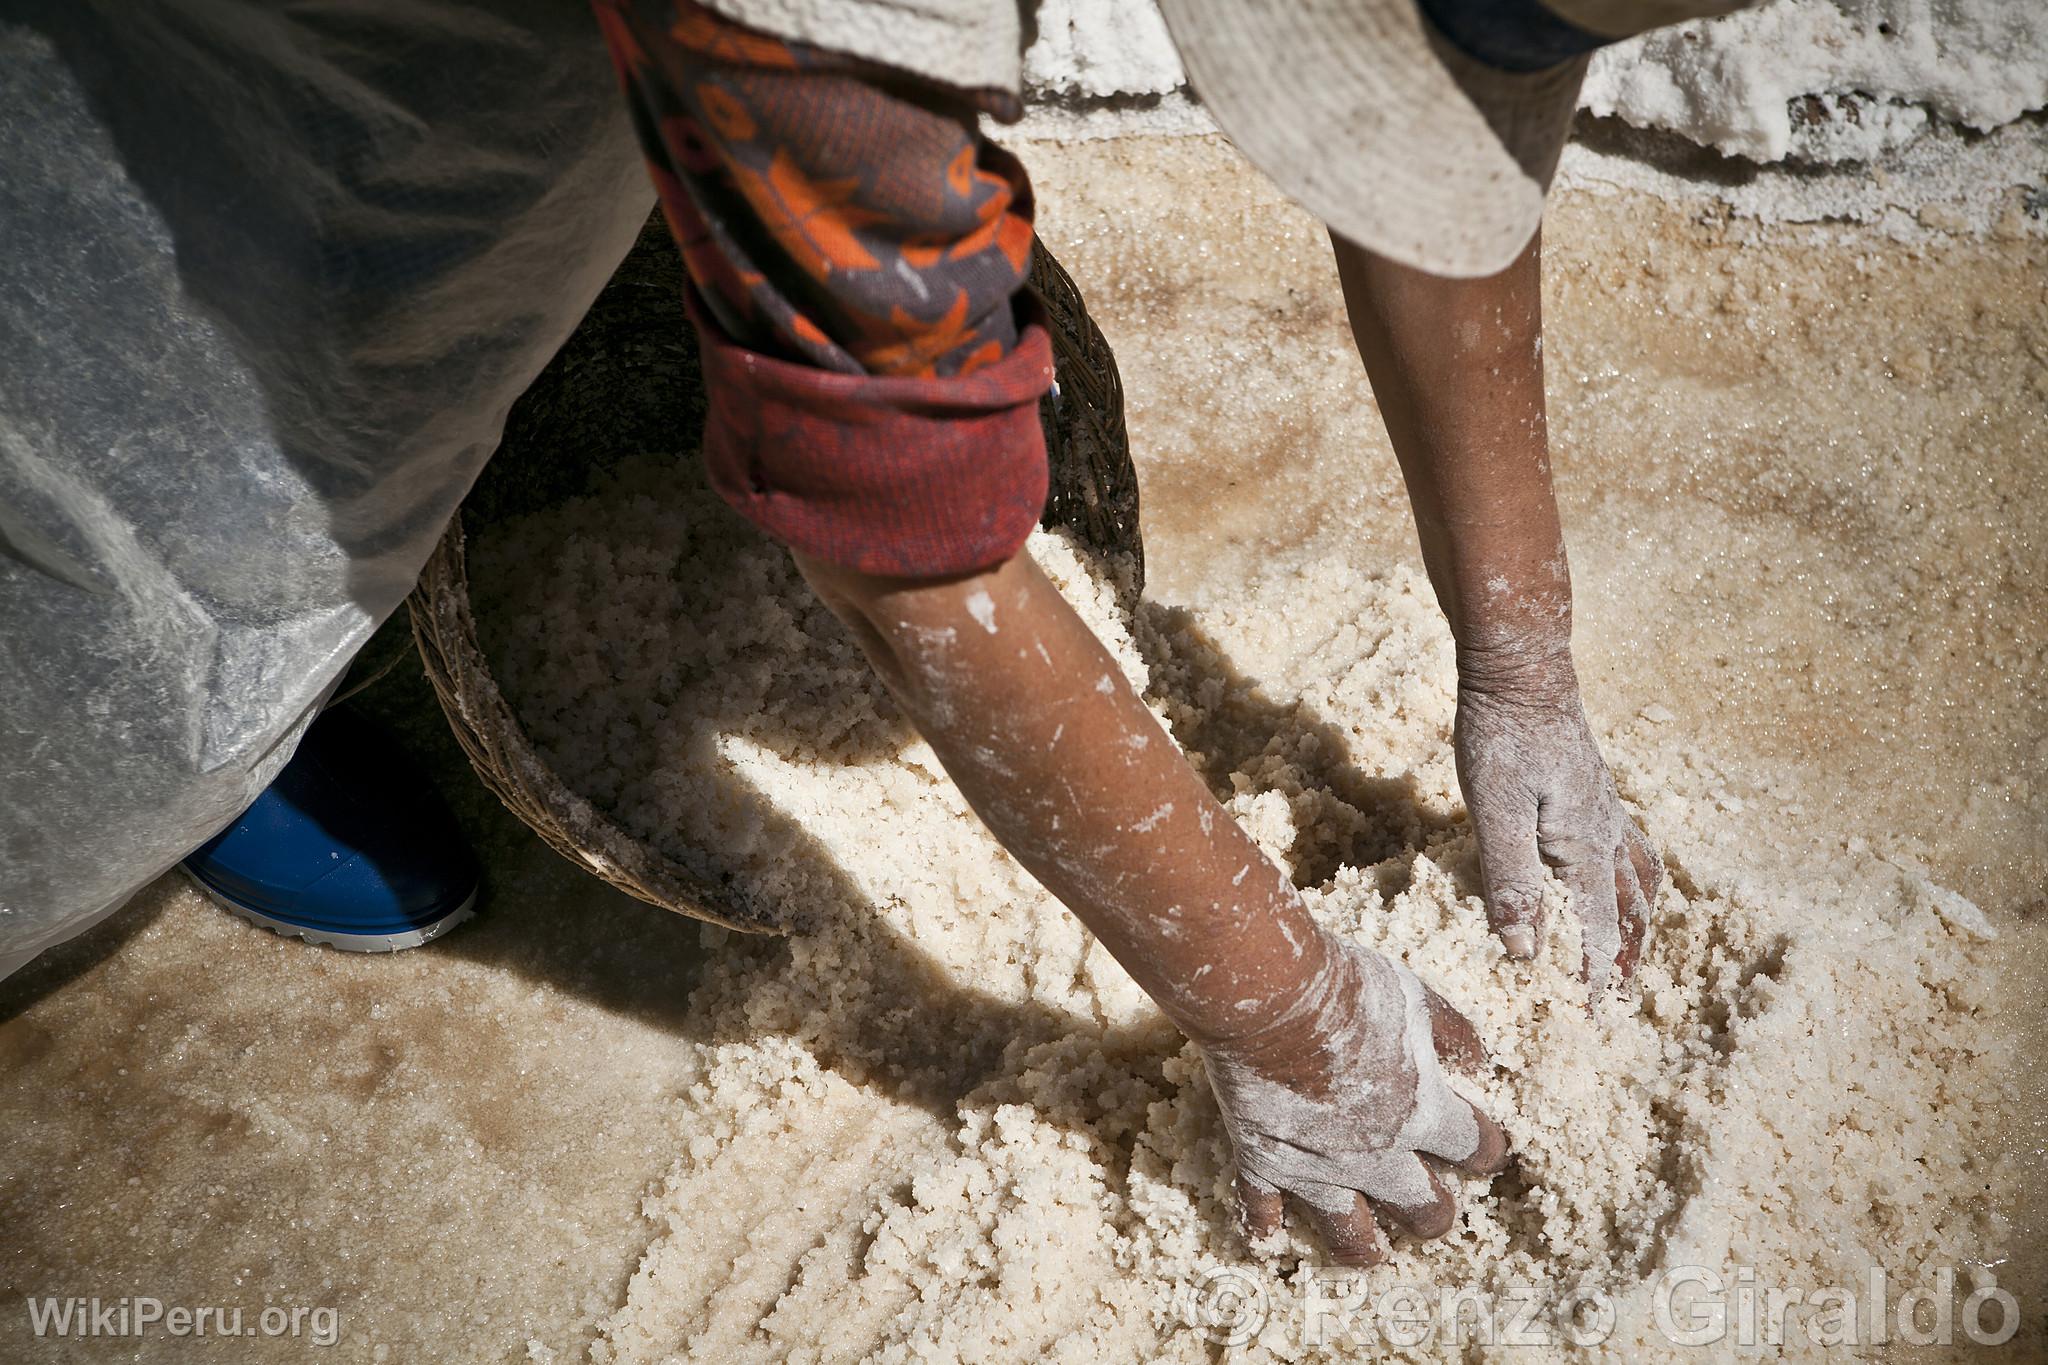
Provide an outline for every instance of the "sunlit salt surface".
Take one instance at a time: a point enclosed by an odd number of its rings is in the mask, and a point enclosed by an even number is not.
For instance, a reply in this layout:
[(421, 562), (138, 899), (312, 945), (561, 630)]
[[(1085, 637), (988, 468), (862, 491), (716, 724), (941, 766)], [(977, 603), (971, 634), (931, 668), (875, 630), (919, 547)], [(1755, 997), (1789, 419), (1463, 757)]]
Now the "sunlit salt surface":
[[(1476, 1013), (1505, 1070), (1483, 1087), (1526, 1151), (1521, 1182), (1462, 1189), (1469, 1223), (1441, 1248), (1401, 1248), (1409, 1277), (1584, 1275), (1628, 1299), (1661, 1256), (1832, 1282), (1862, 1257), (1919, 1271), (2038, 1254), (2039, 1184), (2039, 928), (2044, 846), (2043, 498), (2033, 468), (2048, 441), (2041, 247), (2028, 237), (1902, 247), (1846, 232), (1728, 224), (1708, 205), (1572, 195), (1551, 215), (1548, 354), (1558, 469), (1578, 584), (1580, 669), (1623, 785), (1678, 870), (1640, 995), (1589, 1023), (1550, 967), (1506, 968), (1488, 956), (1442, 741), (1445, 660), (1385, 445), (1345, 333), (1325, 245), (1212, 141), (1032, 147), (1045, 230), (1119, 351), (1146, 496), (1154, 683), (1217, 687), (1167, 706), (1260, 837), (1294, 864), (1329, 922), (1400, 952)], [(128, 936), (5, 1024), (7, 1157), (0, 1167), (10, 1286), (199, 1303), (337, 1303), (349, 1358), (503, 1359), (512, 1354), (657, 1358), (696, 1336), (706, 1358), (907, 1345), (940, 1334), (1006, 1359), (1060, 1336), (1076, 1354), (1207, 1351), (1174, 1323), (1173, 1286), (1193, 1268), (1236, 1261), (1214, 1200), (1224, 1158), (1193, 1066), (1071, 925), (985, 854), (936, 921), (915, 878), (886, 890), (882, 858), (834, 857), (877, 907), (866, 923), (792, 952), (721, 942), (597, 888), (527, 841), (492, 843), (487, 916), (433, 951), (348, 959), (247, 930), (167, 880), (131, 916)], [(879, 709), (844, 733), (862, 762), (904, 785), (902, 736)], [(1292, 1351), (1300, 1293), (1275, 1284), (1277, 1350)], [(209, 1359), (282, 1359), (279, 1342), (239, 1341)], [(32, 1358), (18, 1309), (0, 1317), (7, 1353)], [(2007, 1285), (2048, 1282), (2022, 1259), (1994, 1267)], [(1952, 891), (1979, 907), (2000, 938), (1981, 941)], [(758, 733), (747, 763), (788, 762)], [(801, 809), (814, 834), (845, 812)]]

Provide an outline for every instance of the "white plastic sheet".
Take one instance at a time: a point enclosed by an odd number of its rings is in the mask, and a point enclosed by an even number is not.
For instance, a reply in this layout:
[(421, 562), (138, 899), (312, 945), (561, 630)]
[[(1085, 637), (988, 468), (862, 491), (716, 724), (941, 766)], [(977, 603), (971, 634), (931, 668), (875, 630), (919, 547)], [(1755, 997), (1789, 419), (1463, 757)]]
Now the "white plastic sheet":
[(334, 6), (179, 0), (150, 3), (0, 3), (0, 697), (0, 976), (98, 919), (233, 818), (281, 766), (328, 684), (404, 595), (446, 521), (495, 445), (507, 408), (573, 327), (633, 239), (653, 201), (593, 18), (578, 0), (366, 0)]

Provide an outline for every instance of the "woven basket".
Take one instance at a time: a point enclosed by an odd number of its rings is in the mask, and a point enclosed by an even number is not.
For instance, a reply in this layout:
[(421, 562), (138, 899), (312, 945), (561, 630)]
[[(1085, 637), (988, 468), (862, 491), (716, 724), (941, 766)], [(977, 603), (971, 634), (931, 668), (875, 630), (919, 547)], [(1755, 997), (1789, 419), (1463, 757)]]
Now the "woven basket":
[[(681, 310), (683, 279), (680, 261), (657, 214), (574, 335), (512, 409), (498, 454), (429, 559), (407, 604), (421, 660), (451, 725), (483, 783), (518, 817), (571, 862), (644, 901), (744, 932), (777, 934), (786, 928), (758, 909), (733, 904), (717, 887), (642, 843), (563, 782), (528, 738), (495, 681), (479, 642), (470, 602), (465, 550), (465, 530), (553, 504), (586, 490), (603, 464), (636, 452), (679, 448), (702, 423), (703, 401), (694, 338)], [(1122, 391), (1112, 351), (1090, 319), (1071, 278), (1042, 247), (1036, 247), (1029, 285), (1046, 311), (1055, 351), (1056, 387), (1040, 407), (1052, 469), (1045, 524), (1069, 527), (1087, 547), (1132, 556), (1142, 577), (1137, 484), (1125, 434)], [(612, 453), (563, 462), (563, 451)]]

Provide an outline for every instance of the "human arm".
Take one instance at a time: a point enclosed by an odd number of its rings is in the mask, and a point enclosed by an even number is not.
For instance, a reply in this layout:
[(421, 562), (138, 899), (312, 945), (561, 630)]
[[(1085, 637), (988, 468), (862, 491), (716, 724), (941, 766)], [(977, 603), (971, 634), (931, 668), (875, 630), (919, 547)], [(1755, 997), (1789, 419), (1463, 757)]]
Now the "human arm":
[(1081, 918), (1163, 1011), (1200, 1045), (1237, 1152), (1246, 1229), (1256, 1237), (1277, 1227), (1283, 1194), (1294, 1196), (1336, 1258), (1364, 1264), (1385, 1254), (1372, 1211), (1421, 1236), (1446, 1231), (1455, 1211), (1448, 1190), (1415, 1154), (1421, 1151), (1484, 1174), (1505, 1164), (1506, 1140), (1490, 1120), (1448, 1088), (1438, 1058), (1477, 1060), (1480, 1048), (1468, 1022), (1398, 967), (1321, 932), (1288, 880), (1219, 804), (1118, 671), (1115, 662), (1025, 554), (984, 572), (926, 581), (862, 574), (798, 554), (806, 578), (843, 620), (979, 815), (1020, 862)]
[(1451, 1202), (1414, 1150), (1490, 1171), (1506, 1159), (1501, 1132), (1448, 1089), (1437, 1054), (1478, 1054), (1469, 1024), (1390, 963), (1321, 934), (1290, 884), (1215, 801), (1088, 630), (1020, 549), (1044, 504), (1046, 468), (1037, 408), (1051, 376), (1051, 346), (1030, 310), (1015, 307), (1031, 252), (1030, 191), (1020, 163), (983, 140), (956, 95), (873, 81), (860, 64), (780, 42), (685, 4), (675, 24), (656, 25), (619, 0), (599, 5), (691, 278), (709, 408), (703, 446), (712, 484), (735, 510), (790, 547), (807, 579), (848, 627), (964, 793), (1003, 843), (1089, 926), (1176, 1023), (1200, 1043), (1240, 1161), (1253, 1232), (1276, 1222), (1283, 1190), (1302, 1198), (1333, 1256), (1372, 1260), (1383, 1246), (1361, 1190), (1415, 1231), (1442, 1231)]
[(1503, 273), (1478, 280), (1445, 279), (1405, 267), (1340, 238), (1333, 239), (1352, 329), (1406, 481), (1428, 574), (1456, 641), (1459, 679), (1455, 745), (1460, 782), (1477, 835), (1488, 918), (1512, 956), (1532, 956), (1540, 927), (1542, 868), (1555, 867), (1585, 928), (1585, 970), (1595, 983), (1635, 970), (1662, 865), (1620, 802), (1583, 712), (1571, 650), (1573, 599), (1564, 542), (1552, 489), (1544, 402), (1539, 235)]

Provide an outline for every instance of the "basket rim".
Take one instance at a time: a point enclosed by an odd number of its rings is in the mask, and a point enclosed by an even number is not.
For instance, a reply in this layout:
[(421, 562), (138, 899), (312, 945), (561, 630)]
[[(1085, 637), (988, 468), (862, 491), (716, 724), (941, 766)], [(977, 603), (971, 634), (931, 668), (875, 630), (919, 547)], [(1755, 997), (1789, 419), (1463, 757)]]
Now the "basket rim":
[(494, 677), (478, 638), (469, 589), (464, 518), (458, 510), (438, 542), (406, 603), (425, 672), (457, 737), (481, 780), (513, 814), (577, 866), (640, 900), (746, 934), (787, 934), (802, 927), (792, 918), (747, 913), (676, 861), (655, 851), (562, 780), (532, 742)]
[[(535, 745), (499, 685), (478, 637), (467, 569), (465, 508), (456, 509), (406, 599), (413, 633), (424, 670), (450, 725), (481, 781), (513, 814), (576, 866), (642, 901), (742, 933), (772, 935), (801, 932), (808, 924), (802, 907), (758, 905), (740, 889), (693, 871), (686, 863), (651, 847), (561, 778)], [(1040, 406), (1054, 468), (1065, 467), (1075, 490), (1048, 499), (1046, 520), (1068, 526), (1087, 543), (1132, 556), (1137, 572), (1128, 591), (1141, 592), (1144, 550), (1138, 524), (1138, 489), (1124, 425), (1124, 397), (1113, 351), (1088, 313), (1075, 281), (1036, 238), (1027, 288), (1045, 311), (1064, 401), (1049, 393)], [(657, 211), (645, 231), (668, 249), (666, 228)], [(1068, 444), (1079, 426), (1088, 434), (1071, 449)]]

